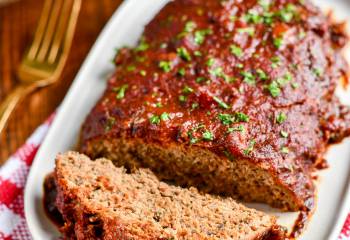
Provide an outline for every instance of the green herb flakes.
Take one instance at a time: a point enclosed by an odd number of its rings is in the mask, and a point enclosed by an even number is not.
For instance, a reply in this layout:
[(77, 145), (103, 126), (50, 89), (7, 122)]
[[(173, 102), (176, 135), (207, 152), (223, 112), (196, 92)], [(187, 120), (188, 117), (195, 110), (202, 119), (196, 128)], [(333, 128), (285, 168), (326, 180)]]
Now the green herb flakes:
[(156, 115), (152, 115), (149, 119), (150, 123), (156, 125), (158, 125), (160, 122), (161, 121), (160, 117)]
[(263, 17), (259, 15), (260, 14), (256, 11), (251, 9), (251, 11), (250, 9), (246, 15), (244, 15), (244, 19), (247, 23), (251, 23), (256, 24), (261, 23), (263, 21)]
[(242, 28), (238, 29), (238, 32), (241, 33), (245, 33), (252, 37), (254, 36), (255, 32), (255, 28), (253, 27), (245, 27), (247, 28)]
[(229, 114), (219, 114), (218, 116), (219, 120), (223, 123), (221, 124), (228, 125), (229, 125), (235, 122), (235, 119), (233, 115)]
[(268, 78), (267, 74), (261, 69), (257, 69), (256, 72), (258, 76), (261, 80), (267, 80)]
[(220, 107), (225, 109), (229, 109), (229, 106), (223, 101), (219, 98), (217, 97), (215, 97), (213, 98), (215, 102), (217, 102)]
[(177, 52), (179, 56), (183, 59), (187, 61), (191, 61), (191, 59), (192, 59), (190, 54), (186, 48), (182, 47), (178, 48), (177, 47)]
[(283, 138), (288, 138), (289, 135), (288, 132), (282, 130), (281, 129), (280, 134)]
[(132, 72), (132, 71), (136, 70), (136, 66), (132, 65), (128, 65), (130, 66), (127, 66), (127, 70), (128, 72)]
[(172, 67), (171, 62), (167, 61), (160, 61), (159, 64), (159, 68), (160, 68), (165, 72), (167, 73), (171, 71)]
[(143, 38), (142, 40), (139, 44), (135, 49), (136, 52), (140, 52), (145, 51), (149, 48), (149, 44), (148, 43), (147, 44)]
[(207, 141), (211, 141), (215, 138), (214, 137), (213, 133), (209, 131), (205, 131), (204, 133), (203, 131), (202, 138), (203, 140)]
[(186, 102), (187, 101), (187, 97), (183, 95), (180, 95), (179, 97), (179, 101), (182, 102)]
[(270, 92), (271, 96), (275, 98), (279, 96), (280, 96), (281, 92), (281, 90), (278, 83), (276, 81), (272, 81), (267, 87), (268, 91)]
[(194, 31), (196, 27), (197, 26), (195, 22), (191, 21), (190, 21), (186, 23), (184, 28), (184, 32), (188, 33)]
[(188, 86), (185, 86), (182, 91), (184, 94), (189, 94), (194, 92), (194, 90)]
[(256, 144), (256, 141), (255, 140), (251, 140), (249, 143), (248, 147), (243, 151), (244, 155), (248, 155), (253, 152), (255, 144)]
[(117, 92), (116, 98), (119, 100), (124, 98), (126, 90), (128, 89), (128, 84), (125, 84), (121, 86), (121, 87), (113, 89), (116, 93)]
[(255, 80), (256, 80), (254, 75), (250, 72), (242, 71), (240, 74), (244, 77), (243, 80), (245, 82), (249, 84), (249, 85), (253, 85), (255, 84)]
[(140, 73), (141, 76), (146, 76), (147, 74), (148, 73), (144, 70), (141, 70)]
[(283, 124), (287, 119), (287, 115), (284, 113), (283, 112), (279, 113), (276, 117), (276, 119), (275, 119), (278, 124)]
[(213, 58), (209, 58), (207, 62), (206, 63), (207, 66), (210, 67), (214, 65), (215, 61), (215, 59)]
[(318, 77), (322, 77), (323, 73), (323, 70), (320, 68), (315, 68), (312, 70), (315, 76)]
[(185, 68), (180, 68), (178, 71), (178, 75), (183, 76), (185, 76), (186, 73)]
[(289, 148), (287, 147), (283, 147), (282, 146), (281, 151), (283, 154), (288, 154), (289, 152)]
[(250, 119), (249, 116), (248, 116), (245, 114), (240, 112), (236, 112), (238, 113), (235, 113), (235, 118), (237, 122), (249, 122)]
[(244, 132), (245, 130), (244, 126), (242, 125), (238, 125), (240, 126), (228, 128), (227, 133), (238, 132)]
[(233, 44), (233, 45), (230, 46), (230, 49), (231, 53), (237, 57), (241, 57), (243, 54), (243, 50), (238, 46)]
[(278, 49), (282, 47), (283, 43), (283, 41), (284, 41), (282, 37), (277, 37), (279, 38), (274, 38), (273, 41), (274, 46)]
[(206, 36), (211, 34), (213, 33), (211, 29), (203, 29), (205, 30), (200, 30), (196, 31), (194, 36), (194, 40), (197, 45), (200, 45), (204, 43), (205, 39)]
[(160, 118), (162, 121), (166, 121), (170, 120), (169, 114), (165, 112), (161, 114)]

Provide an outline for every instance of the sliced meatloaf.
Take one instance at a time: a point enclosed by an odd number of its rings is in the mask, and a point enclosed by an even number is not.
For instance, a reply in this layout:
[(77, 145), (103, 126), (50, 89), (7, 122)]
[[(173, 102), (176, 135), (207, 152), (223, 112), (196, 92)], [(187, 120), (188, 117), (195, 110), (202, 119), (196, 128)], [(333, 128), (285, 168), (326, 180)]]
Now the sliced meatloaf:
[(208, 192), (233, 196), (248, 201), (264, 202), (283, 209), (296, 210), (311, 210), (314, 206), (315, 188), (310, 174), (323, 162), (323, 156), (329, 144), (341, 140), (350, 133), (350, 118), (349, 109), (341, 105), (334, 94), (338, 81), (346, 79), (347, 65), (340, 52), (347, 40), (340, 25), (335, 24), (308, 0), (248, 0), (244, 1), (228, 0), (178, 0), (169, 2), (147, 26), (137, 48), (120, 48), (115, 60), (116, 72), (109, 81), (106, 92), (88, 116), (82, 130), (81, 141), (81, 150), (92, 158), (107, 157), (118, 166), (124, 166), (131, 170), (144, 167), (151, 168), (162, 180), (175, 180), (178, 184), (197, 187)]
[(109, 160), (103, 159), (92, 161), (87, 156), (72, 152), (57, 156), (55, 170), (53, 174), (57, 190), (56, 204), (64, 220), (64, 225), (61, 229), (66, 239), (85, 239), (152, 240), (161, 239), (165, 240), (176, 239), (200, 240), (231, 239), (265, 239), (269, 237), (275, 239), (281, 239), (279, 228), (275, 226), (275, 218), (258, 211), (247, 208), (237, 203), (232, 199), (200, 194), (195, 188), (185, 189), (160, 182), (150, 170), (140, 169), (132, 174), (127, 174), (124, 169), (115, 167)]

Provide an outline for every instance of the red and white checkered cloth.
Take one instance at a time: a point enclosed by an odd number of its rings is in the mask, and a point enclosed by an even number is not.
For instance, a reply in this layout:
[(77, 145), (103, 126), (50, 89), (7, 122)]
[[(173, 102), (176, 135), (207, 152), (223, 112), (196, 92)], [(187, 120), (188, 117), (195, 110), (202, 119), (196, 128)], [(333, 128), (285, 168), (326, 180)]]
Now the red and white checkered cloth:
[[(45, 136), (52, 122), (54, 116), (51, 116), (44, 124), (40, 126), (21, 148), (12, 156), (0, 170), (0, 239), (7, 240), (30, 240), (32, 239), (30, 235), (29, 230), (26, 224), (24, 213), (23, 193), (27, 175), (29, 171), (30, 167), (39, 147)], [(341, 240), (350, 240), (350, 213), (338, 239)]]

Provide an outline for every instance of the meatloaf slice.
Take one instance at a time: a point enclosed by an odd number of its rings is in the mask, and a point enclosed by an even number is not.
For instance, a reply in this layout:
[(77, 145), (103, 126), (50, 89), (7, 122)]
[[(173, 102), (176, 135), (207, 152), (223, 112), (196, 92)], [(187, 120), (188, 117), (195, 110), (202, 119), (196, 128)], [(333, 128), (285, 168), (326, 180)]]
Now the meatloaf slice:
[(109, 82), (106, 92), (86, 119), (81, 136), (81, 150), (92, 158), (107, 157), (118, 166), (125, 166), (131, 170), (144, 167), (151, 168), (160, 179), (173, 180), (184, 185), (193, 185), (209, 192), (230, 195), (248, 201), (256, 201), (291, 210), (313, 210), (315, 189), (311, 176), (323, 160), (323, 156), (329, 144), (341, 140), (350, 133), (350, 119), (349, 108), (341, 105), (334, 93), (339, 80), (346, 79), (347, 65), (341, 54), (342, 47), (347, 40), (340, 25), (336, 25), (308, 0), (278, 0), (272, 1), (250, 0), (241, 1), (231, 0), (178, 0), (169, 2), (146, 28), (139, 45), (135, 48), (122, 48), (116, 58), (116, 72)]
[(57, 156), (54, 176), (57, 189), (56, 205), (63, 216), (65, 223), (61, 230), (67, 239), (131, 239), (135, 240), (172, 239), (204, 239), (265, 239), (274, 235), (275, 239), (280, 239), (278, 228), (275, 224), (275, 218), (253, 209), (249, 209), (229, 198), (221, 198), (199, 193), (195, 188), (185, 189), (160, 182), (150, 170), (140, 169), (131, 174), (127, 174), (123, 168), (117, 168), (108, 159), (99, 159), (93, 162), (87, 156), (72, 152)]

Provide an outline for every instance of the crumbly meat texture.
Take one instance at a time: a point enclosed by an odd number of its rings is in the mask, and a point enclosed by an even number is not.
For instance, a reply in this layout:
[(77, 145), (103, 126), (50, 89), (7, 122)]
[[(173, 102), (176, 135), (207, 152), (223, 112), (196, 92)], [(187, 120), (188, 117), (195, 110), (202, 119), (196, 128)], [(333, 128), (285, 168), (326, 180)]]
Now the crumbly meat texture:
[(92, 161), (86, 156), (73, 152), (69, 152), (56, 158), (56, 167), (53, 175), (57, 190), (56, 204), (63, 217), (65, 223), (61, 229), (66, 239), (122, 239), (145, 240), (196, 239), (201, 240), (230, 239), (241, 240), (266, 239), (273, 236), (273, 239), (282, 239), (283, 234), (275, 224), (275, 218), (258, 211), (247, 208), (237, 203), (232, 198), (222, 198), (200, 193), (194, 188), (185, 189), (160, 182), (150, 170), (140, 169), (132, 174), (126, 173), (124, 169), (115, 167), (109, 160), (103, 159)]
[(316, 7), (307, 0), (246, 1), (188, 0), (178, 0), (168, 3), (147, 26), (139, 44), (135, 49), (122, 48), (116, 56), (116, 72), (109, 81), (106, 92), (87, 118), (82, 130), (81, 141), (81, 150), (93, 158), (106, 156), (119, 166), (124, 165), (129, 168), (150, 167), (160, 178), (174, 180), (185, 185), (194, 185), (210, 192), (232, 195), (247, 201), (265, 202), (283, 209), (294, 210), (313, 210), (315, 189), (310, 175), (323, 160), (323, 156), (329, 144), (341, 140), (350, 133), (350, 118), (349, 109), (341, 105), (334, 94), (338, 81), (346, 80), (347, 64), (340, 53), (347, 39), (340, 25), (335, 25)]

